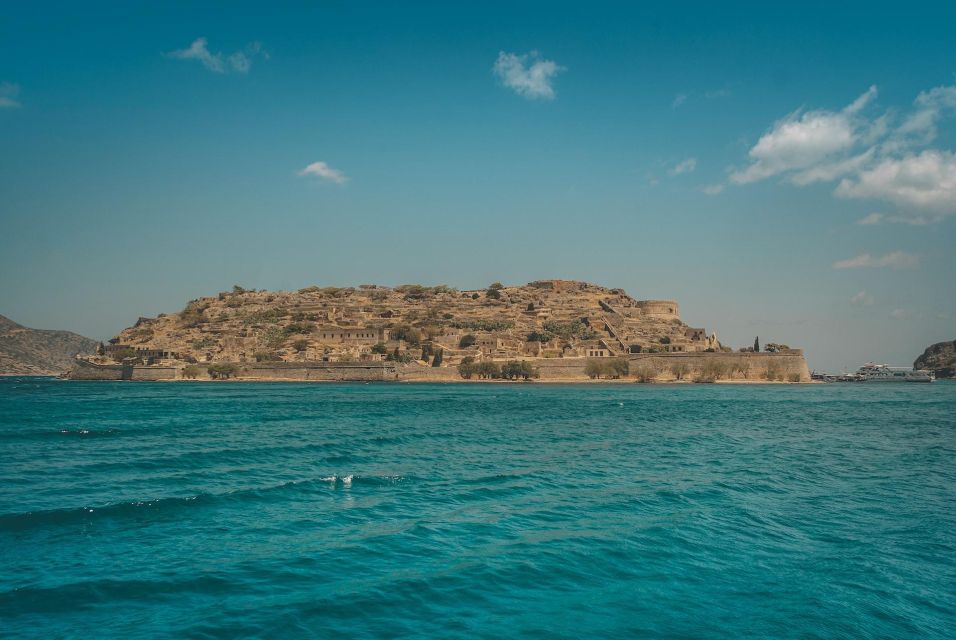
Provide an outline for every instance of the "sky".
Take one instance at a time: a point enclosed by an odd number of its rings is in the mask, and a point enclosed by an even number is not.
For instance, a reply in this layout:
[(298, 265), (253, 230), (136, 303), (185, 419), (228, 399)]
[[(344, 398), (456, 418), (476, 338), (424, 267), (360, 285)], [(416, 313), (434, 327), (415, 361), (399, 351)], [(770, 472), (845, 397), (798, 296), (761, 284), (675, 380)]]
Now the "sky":
[(852, 371), (866, 360), (908, 365), (931, 343), (956, 338), (956, 3), (804, 3), (793, 5), (698, 3), (378, 3), (337, 1), (308, 3), (4, 3), (0, 14), (0, 313), (28, 326), (71, 330), (103, 340), (142, 317), (178, 311), (191, 299), (241, 285), (283, 291), (311, 285), (446, 284), (462, 289), (563, 277), (623, 288), (638, 299), (678, 299), (684, 321), (714, 332), (729, 346), (776, 342), (804, 348), (811, 368)]

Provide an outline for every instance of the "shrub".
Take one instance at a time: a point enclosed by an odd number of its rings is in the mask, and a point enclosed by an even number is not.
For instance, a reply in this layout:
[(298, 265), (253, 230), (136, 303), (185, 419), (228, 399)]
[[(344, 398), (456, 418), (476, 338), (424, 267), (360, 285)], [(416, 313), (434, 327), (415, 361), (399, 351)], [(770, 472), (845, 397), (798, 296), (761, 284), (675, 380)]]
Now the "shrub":
[(254, 353), (255, 362), (270, 362), (279, 361), (282, 359), (278, 353), (269, 351), (258, 351)]
[(664, 336), (659, 339), (660, 344), (667, 345), (671, 344), (671, 338), (668, 336)]
[(532, 331), (527, 335), (526, 340), (528, 342), (537, 342), (544, 343), (549, 342), (554, 339), (554, 335), (546, 331)]
[(656, 377), (656, 373), (654, 369), (647, 365), (643, 365), (634, 370), (634, 375), (638, 382), (643, 383), (649, 383)]
[(387, 349), (385, 342), (378, 342), (371, 347), (371, 352), (377, 354), (387, 354)]
[(475, 335), (471, 334), (464, 334), (459, 341), (459, 348), (467, 348), (472, 346), (476, 344), (477, 339)]
[(307, 334), (313, 332), (315, 328), (314, 324), (310, 322), (293, 322), (286, 326), (282, 331), (288, 336), (295, 334)]
[(227, 379), (236, 375), (239, 371), (239, 365), (235, 363), (219, 363), (217, 364), (209, 365), (206, 370), (213, 379)]
[(283, 329), (276, 327), (271, 327), (262, 334), (262, 338), (268, 347), (277, 348), (284, 343), (288, 336)]
[(595, 331), (579, 320), (563, 321), (550, 320), (543, 323), (543, 329), (552, 334), (567, 340), (572, 338), (576, 338), (582, 340), (593, 339), (597, 335)]
[(122, 362), (126, 358), (136, 357), (137, 353), (135, 349), (129, 348), (124, 348), (113, 351), (110, 356), (117, 362)]
[(727, 362), (712, 360), (707, 360), (701, 368), (698, 381), (703, 382), (712, 382), (727, 377), (730, 373), (730, 368)]
[(391, 361), (406, 364), (411, 362), (414, 358), (407, 352), (401, 352), (397, 346), (393, 352), (386, 357), (386, 361)]
[(800, 382), (801, 381), (801, 377), (799, 373), (791, 373), (788, 377), (789, 382), (796, 383)]
[(690, 367), (685, 363), (682, 362), (673, 364), (671, 367), (671, 372), (675, 377), (676, 380), (683, 380), (687, 376), (690, 371)]
[(306, 351), (309, 345), (309, 340), (305, 339), (296, 339), (292, 344), (293, 349), (298, 352)]
[(193, 342), (192, 347), (196, 350), (200, 350), (212, 347), (216, 345), (216, 341), (210, 337), (206, 336), (202, 338)]
[(501, 321), (482, 319), (475, 320), (455, 321), (450, 323), (451, 327), (476, 331), (483, 331), (490, 332), (503, 331), (513, 327), (515, 323), (508, 321)]
[(767, 381), (784, 380), (784, 373), (782, 368), (778, 362), (768, 362), (765, 369), (764, 376)]
[(477, 293), (473, 293), (471, 297), (474, 300), (476, 300), (480, 298), (479, 294)]
[(185, 367), (182, 371), (182, 377), (186, 379), (195, 379), (199, 377), (202, 373), (203, 369), (199, 366), (194, 364), (190, 364)]
[(615, 378), (626, 377), (629, 373), (629, 363), (626, 358), (617, 357), (615, 358), (611, 358), (607, 363), (609, 373)]
[(179, 315), (180, 321), (183, 326), (187, 328), (191, 328), (201, 325), (206, 321), (204, 315), (204, 307), (196, 301), (193, 301), (188, 304)]
[(443, 358), (443, 349), (438, 349), (433, 359), (432, 363), (432, 367), (438, 367), (442, 364)]
[(417, 345), (421, 343), (422, 335), (420, 330), (407, 324), (403, 324), (396, 327), (391, 330), (391, 337), (396, 340), (403, 340), (412, 345)]
[(504, 288), (502, 284), (499, 282), (495, 282), (491, 284), (490, 284), (488, 288), (490, 290), (500, 290)]
[(471, 379), (475, 375), (477, 367), (473, 362), (466, 362), (463, 360), (457, 367), (458, 371), (462, 378), (467, 379)]
[(486, 290), (486, 298), (496, 300), (501, 298), (501, 295), (498, 289), (490, 288)]
[(602, 362), (597, 359), (588, 359), (585, 364), (585, 373), (590, 379), (598, 378), (603, 374), (604, 370)]

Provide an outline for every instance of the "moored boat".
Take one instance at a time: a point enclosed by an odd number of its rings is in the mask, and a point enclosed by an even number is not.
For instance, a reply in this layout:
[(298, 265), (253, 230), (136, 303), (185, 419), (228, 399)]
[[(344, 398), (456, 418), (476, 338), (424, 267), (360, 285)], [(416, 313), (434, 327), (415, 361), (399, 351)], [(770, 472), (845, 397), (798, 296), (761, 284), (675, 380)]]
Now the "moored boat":
[(932, 371), (914, 369), (907, 367), (894, 367), (883, 364), (879, 364), (868, 362), (861, 367), (857, 372), (859, 379), (864, 382), (933, 382), (935, 377)]

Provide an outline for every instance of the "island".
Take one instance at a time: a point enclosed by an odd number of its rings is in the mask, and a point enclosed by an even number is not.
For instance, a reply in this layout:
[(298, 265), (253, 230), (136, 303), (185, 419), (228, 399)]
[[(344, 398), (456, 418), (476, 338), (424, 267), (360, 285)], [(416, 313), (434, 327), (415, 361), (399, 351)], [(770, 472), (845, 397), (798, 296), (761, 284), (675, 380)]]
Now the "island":
[(293, 292), (256, 290), (235, 286), (232, 290), (190, 301), (181, 312), (141, 318), (106, 344), (100, 344), (92, 356), (78, 356), (67, 377), (76, 380), (282, 380), (349, 381), (479, 381), (500, 380), (673, 382), (810, 382), (810, 374), (802, 351), (778, 343), (733, 350), (720, 342), (715, 333), (683, 323), (675, 300), (635, 300), (623, 290), (579, 281), (551, 279), (514, 287), (495, 282), (479, 290), (460, 290), (442, 285), (327, 287), (311, 286)]

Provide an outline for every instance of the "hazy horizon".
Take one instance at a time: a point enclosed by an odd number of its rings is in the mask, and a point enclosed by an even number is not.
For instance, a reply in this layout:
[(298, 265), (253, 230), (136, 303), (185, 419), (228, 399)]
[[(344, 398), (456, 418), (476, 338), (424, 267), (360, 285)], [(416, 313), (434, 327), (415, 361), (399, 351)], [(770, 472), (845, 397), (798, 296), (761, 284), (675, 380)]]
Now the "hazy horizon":
[(702, 326), (736, 349), (759, 338), (804, 349), (811, 368), (837, 370), (871, 360), (908, 365), (930, 344), (956, 338), (956, 153), (956, 51), (951, 32), (956, 6), (927, 4), (889, 13), (873, 5), (808, 5), (798, 13), (770, 7), (590, 7), (552, 3), (391, 6), (332, 4), (258, 11), (247, 5), (169, 3), (155, 6), (10, 6), (0, 10), (0, 212), (0, 313), (27, 327), (70, 330), (99, 340), (111, 337), (140, 317), (180, 311), (188, 300), (240, 286), (288, 291), (311, 285), (444, 284), (464, 289), (558, 277), (623, 288), (634, 297), (676, 299), (687, 324)]

